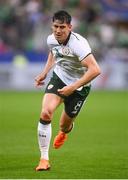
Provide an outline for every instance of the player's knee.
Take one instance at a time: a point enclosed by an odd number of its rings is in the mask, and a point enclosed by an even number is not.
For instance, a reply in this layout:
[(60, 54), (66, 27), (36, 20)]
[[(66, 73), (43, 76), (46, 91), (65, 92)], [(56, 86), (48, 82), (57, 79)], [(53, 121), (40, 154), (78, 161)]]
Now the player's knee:
[(51, 121), (52, 116), (52, 112), (49, 110), (42, 110), (41, 114), (40, 118), (41, 116), (41, 119), (44, 119), (49, 121), (50, 119)]
[(50, 124), (51, 122), (51, 120), (47, 120), (40, 118), (40, 123), (44, 125)]

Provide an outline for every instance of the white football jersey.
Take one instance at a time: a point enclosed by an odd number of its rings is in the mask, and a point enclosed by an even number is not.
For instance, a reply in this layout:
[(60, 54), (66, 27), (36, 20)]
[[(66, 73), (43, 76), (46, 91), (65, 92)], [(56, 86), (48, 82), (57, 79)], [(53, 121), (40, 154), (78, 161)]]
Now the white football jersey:
[[(87, 71), (86, 67), (83, 67), (81, 63), (81, 61), (91, 53), (91, 49), (86, 39), (77, 33), (71, 32), (66, 43), (64, 44), (59, 44), (57, 40), (55, 39), (54, 34), (49, 35), (47, 39), (47, 43), (55, 59), (56, 64), (54, 68), (54, 71), (61, 80), (67, 85), (69, 85), (76, 81), (83, 76), (86, 71)], [(85, 85), (87, 86), (91, 83), (87, 84)]]

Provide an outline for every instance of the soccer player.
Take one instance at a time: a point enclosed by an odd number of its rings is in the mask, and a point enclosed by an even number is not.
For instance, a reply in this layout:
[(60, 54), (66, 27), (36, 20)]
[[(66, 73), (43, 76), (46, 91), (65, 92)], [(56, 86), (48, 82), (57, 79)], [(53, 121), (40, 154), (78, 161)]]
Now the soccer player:
[(37, 87), (43, 84), (46, 77), (51, 68), (54, 67), (53, 73), (51, 78), (46, 88), (44, 96), (42, 102), (42, 108), (40, 116), (40, 120), (38, 124), (38, 138), (39, 146), (41, 154), (40, 160), (38, 166), (36, 167), (36, 171), (47, 170), (50, 168), (49, 157), (49, 148), (51, 137), (51, 122), (55, 111), (60, 104), (64, 103), (64, 109), (61, 115), (60, 120), (60, 129), (57, 136), (55, 138), (52, 146), (56, 149), (60, 148), (66, 140), (69, 132), (73, 129), (73, 123), (88, 95), (90, 91), (91, 86), (90, 82), (100, 74), (100, 68), (91, 52), (91, 49), (86, 39), (80, 35), (76, 33), (72, 32), (71, 17), (69, 13), (62, 10), (57, 12), (53, 15), (52, 22), (52, 29), (53, 33), (48, 36), (47, 41), (50, 51), (48, 57), (47, 62), (43, 70), (35, 79), (35, 83), (36, 87)]

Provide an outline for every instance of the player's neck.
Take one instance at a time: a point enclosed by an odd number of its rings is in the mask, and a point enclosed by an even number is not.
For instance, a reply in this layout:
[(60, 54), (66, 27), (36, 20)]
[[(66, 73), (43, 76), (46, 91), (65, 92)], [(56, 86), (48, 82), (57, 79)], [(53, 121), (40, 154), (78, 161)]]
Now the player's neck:
[(58, 40), (58, 43), (64, 45), (65, 46), (68, 42), (70, 38), (71, 32), (70, 32), (67, 37), (63, 42), (59, 42)]

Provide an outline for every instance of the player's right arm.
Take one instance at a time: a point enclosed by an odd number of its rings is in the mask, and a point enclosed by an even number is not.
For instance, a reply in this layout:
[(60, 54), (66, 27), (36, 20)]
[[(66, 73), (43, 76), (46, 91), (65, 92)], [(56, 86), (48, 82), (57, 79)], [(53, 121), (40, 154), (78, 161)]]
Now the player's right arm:
[(55, 63), (55, 60), (54, 60), (52, 52), (50, 52), (48, 56), (48, 58), (45, 66), (43, 70), (40, 74), (36, 76), (35, 81), (35, 86), (38, 87), (44, 84), (44, 80), (46, 77), (48, 73)]

